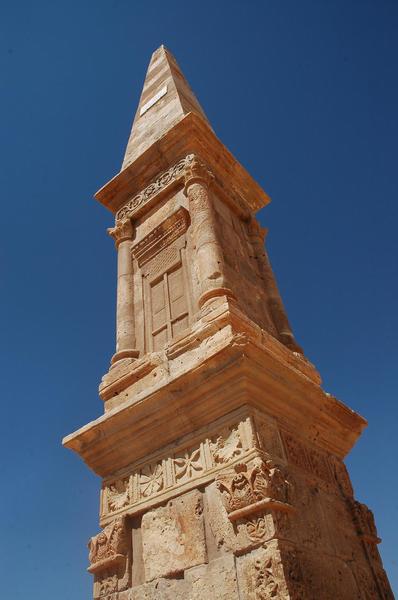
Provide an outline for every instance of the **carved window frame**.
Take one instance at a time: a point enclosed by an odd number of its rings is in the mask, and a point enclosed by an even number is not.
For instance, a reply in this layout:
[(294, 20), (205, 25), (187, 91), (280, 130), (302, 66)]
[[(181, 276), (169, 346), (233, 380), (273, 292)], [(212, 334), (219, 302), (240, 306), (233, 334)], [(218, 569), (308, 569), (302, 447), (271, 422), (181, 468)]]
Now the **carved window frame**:
[[(190, 223), (189, 213), (184, 207), (180, 207), (132, 248), (132, 255), (137, 261), (141, 276), (143, 299), (144, 329), (144, 336), (145, 352), (155, 352), (154, 336), (166, 329), (166, 339), (165, 344), (170, 342), (176, 334), (173, 335), (173, 326), (186, 317), (189, 326), (192, 321), (193, 310), (192, 305), (192, 293), (188, 273), (186, 253), (187, 241), (186, 232)], [(169, 283), (170, 275), (181, 267), (181, 271), (186, 309), (180, 314), (171, 316)], [(152, 326), (153, 315), (151, 293), (151, 288), (163, 279), (166, 317), (165, 322), (158, 329)]]

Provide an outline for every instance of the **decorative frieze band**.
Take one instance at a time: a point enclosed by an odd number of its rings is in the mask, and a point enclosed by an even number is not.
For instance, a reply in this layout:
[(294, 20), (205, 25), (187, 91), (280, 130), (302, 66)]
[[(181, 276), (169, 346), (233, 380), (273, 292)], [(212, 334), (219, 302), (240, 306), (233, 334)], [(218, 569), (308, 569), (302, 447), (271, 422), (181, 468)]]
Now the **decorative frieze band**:
[[(210, 171), (207, 166), (202, 163), (195, 154), (189, 154), (180, 160), (148, 185), (145, 189), (132, 198), (121, 208), (116, 212), (116, 223), (135, 217), (143, 210), (143, 207), (148, 208), (146, 205), (150, 204), (157, 194), (165, 190), (171, 184), (179, 180), (185, 179), (185, 174), (189, 178), (192, 174), (191, 168), (194, 163), (203, 165), (207, 172), (207, 176), (214, 180), (214, 176)], [(232, 187), (225, 196), (225, 201), (231, 204), (234, 208), (243, 218), (248, 219), (252, 210), (257, 210), (258, 206), (252, 206), (245, 201), (241, 196), (239, 191)]]
[(214, 479), (216, 473), (227, 465), (252, 456), (254, 444), (252, 419), (248, 417), (243, 420), (224, 425), (216, 430), (213, 435), (206, 436), (201, 440), (184, 448), (145, 464), (133, 468), (132, 472), (113, 481), (105, 482), (102, 490), (101, 517), (104, 520), (127, 511), (135, 512), (143, 506), (155, 504), (163, 499), (181, 493), (181, 488), (197, 485), (199, 478)]
[(131, 218), (135, 214), (137, 210), (148, 202), (158, 193), (171, 183), (182, 177), (187, 166), (191, 164), (194, 159), (194, 155), (190, 154), (183, 158), (152, 182), (141, 192), (134, 197), (116, 213), (116, 221), (121, 221), (127, 218)]
[[(104, 523), (124, 512), (134, 513), (161, 502), (195, 486), (218, 478), (220, 472), (231, 468), (234, 476), (239, 474), (233, 469), (237, 465), (241, 478), (246, 467), (238, 467), (252, 460), (259, 450), (266, 453), (280, 464), (290, 463), (303, 469), (320, 483), (323, 482), (336, 490), (344, 488), (345, 494), (349, 494), (345, 480), (343, 463), (307, 447), (287, 432), (282, 432), (282, 438), (272, 420), (256, 410), (250, 409), (213, 424), (212, 433), (205, 430), (202, 437), (198, 434), (194, 439), (190, 438), (178, 449), (165, 449), (163, 454), (155, 456), (145, 463), (137, 463), (124, 471), (116, 479), (104, 481), (102, 492), (101, 509), (101, 519)], [(260, 500), (268, 499), (278, 503), (286, 503), (280, 470), (266, 464), (260, 471), (253, 471), (252, 475), (256, 472), (257, 481), (267, 480), (267, 490), (271, 492), (261, 496)], [(276, 509), (283, 510), (283, 506), (276, 505)]]

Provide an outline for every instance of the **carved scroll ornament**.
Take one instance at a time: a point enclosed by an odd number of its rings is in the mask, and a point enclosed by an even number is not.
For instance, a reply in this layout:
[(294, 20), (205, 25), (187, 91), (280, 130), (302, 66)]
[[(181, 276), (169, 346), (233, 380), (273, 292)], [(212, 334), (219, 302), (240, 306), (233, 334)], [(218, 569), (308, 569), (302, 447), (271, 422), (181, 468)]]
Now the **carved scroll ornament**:
[(190, 154), (183, 158), (152, 182), (141, 192), (135, 196), (124, 206), (116, 213), (116, 221), (122, 221), (127, 218), (130, 218), (141, 206), (145, 205), (148, 201), (172, 182), (182, 177), (186, 168), (194, 159), (194, 155)]

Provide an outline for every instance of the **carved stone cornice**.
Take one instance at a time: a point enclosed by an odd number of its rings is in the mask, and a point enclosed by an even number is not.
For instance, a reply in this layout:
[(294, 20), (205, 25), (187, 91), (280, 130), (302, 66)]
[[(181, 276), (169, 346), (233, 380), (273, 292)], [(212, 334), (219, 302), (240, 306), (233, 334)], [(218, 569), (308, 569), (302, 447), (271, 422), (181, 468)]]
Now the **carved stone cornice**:
[(170, 184), (183, 176), (184, 171), (193, 159), (195, 155), (187, 155), (149, 184), (145, 189), (135, 196), (124, 206), (116, 213), (116, 221), (119, 222), (135, 214), (141, 207), (149, 202), (154, 196), (160, 192)]
[(158, 178), (158, 173), (162, 173), (182, 157), (194, 153), (199, 154), (215, 173), (217, 178), (227, 184), (226, 190), (228, 197), (234, 190), (239, 193), (246, 208), (255, 212), (270, 202), (269, 197), (225, 147), (202, 119), (193, 113), (189, 113), (182, 121), (176, 124), (168, 134), (160, 139), (135, 161), (119, 173), (96, 193), (95, 198), (114, 213), (120, 210), (133, 198), (152, 181)]
[[(206, 425), (209, 413), (215, 419), (245, 403), (260, 408), (264, 406), (264, 390), (271, 390), (267, 394), (267, 408), (278, 419), (282, 419), (288, 430), (299, 431), (311, 425), (312, 436), (316, 436), (318, 447), (342, 459), (352, 447), (366, 425), (366, 421), (335, 398), (323, 392), (317, 372), (307, 361), (291, 352), (273, 337), (254, 324), (232, 303), (224, 303), (212, 311), (191, 329), (184, 345), (175, 348), (169, 361), (161, 354), (162, 364), (154, 377), (151, 373), (133, 383), (120, 395), (108, 400), (110, 411), (64, 439), (64, 445), (76, 451), (96, 473), (105, 477), (126, 466), (126, 453), (141, 458), (155, 449), (189, 433), (193, 422), (196, 428)], [(207, 353), (189, 352), (189, 360), (181, 360), (181, 352), (186, 348), (198, 348), (202, 345)], [(244, 333), (246, 340), (237, 346), (236, 339), (238, 332)], [(205, 337), (210, 340), (204, 344), (201, 332), (208, 324), (210, 328)], [(192, 415), (189, 420), (178, 418), (183, 410)], [(152, 410), (158, 416), (152, 423), (146, 419)], [(287, 410), (293, 400), (297, 403), (297, 410)], [(163, 418), (170, 427), (158, 427)], [(170, 412), (170, 397), (174, 410)], [(133, 369), (130, 363), (128, 370)]]
[(125, 218), (116, 223), (115, 227), (109, 228), (107, 229), (107, 233), (113, 238), (115, 242), (115, 246), (118, 247), (121, 242), (128, 240), (132, 240), (134, 231), (132, 222), (131, 222), (130, 218)]

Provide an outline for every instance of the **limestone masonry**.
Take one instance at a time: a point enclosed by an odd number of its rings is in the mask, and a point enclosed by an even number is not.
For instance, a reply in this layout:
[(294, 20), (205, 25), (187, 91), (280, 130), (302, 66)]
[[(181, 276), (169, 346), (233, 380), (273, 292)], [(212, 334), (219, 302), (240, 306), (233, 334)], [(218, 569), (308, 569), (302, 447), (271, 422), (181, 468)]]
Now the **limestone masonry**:
[(115, 242), (118, 259), (116, 351), (99, 387), (105, 414), (65, 438), (64, 445), (76, 451), (103, 482), (100, 501), (100, 531), (89, 540), (89, 570), (94, 576), (94, 598), (104, 600), (264, 600), (269, 599), (314, 600), (393, 599), (392, 593), (379, 556), (377, 532), (371, 510), (355, 499), (344, 461), (367, 421), (321, 389), (321, 379), (293, 336), (264, 245), (265, 232), (254, 216), (270, 199), (218, 139), (172, 55), (162, 46), (152, 56), (120, 173), (98, 191), (95, 198), (115, 214), (115, 225), (109, 232)]

